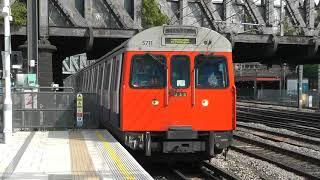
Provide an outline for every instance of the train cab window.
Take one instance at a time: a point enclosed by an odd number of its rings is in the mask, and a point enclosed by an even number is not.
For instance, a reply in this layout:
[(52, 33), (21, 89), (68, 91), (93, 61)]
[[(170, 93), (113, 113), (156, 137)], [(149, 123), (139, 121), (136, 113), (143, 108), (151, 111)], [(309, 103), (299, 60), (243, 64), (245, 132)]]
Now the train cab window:
[(171, 57), (171, 86), (174, 88), (185, 88), (189, 87), (190, 79), (190, 61), (188, 56), (176, 55)]
[(227, 69), (226, 60), (224, 57), (216, 56), (212, 56), (200, 55), (195, 58), (196, 82), (196, 87), (199, 88), (224, 88), (228, 86), (228, 80)]
[(166, 60), (164, 56), (156, 55), (137, 55), (133, 57), (131, 65), (131, 67), (130, 86), (134, 88), (161, 88), (165, 87), (166, 81), (166, 74), (165, 65)]

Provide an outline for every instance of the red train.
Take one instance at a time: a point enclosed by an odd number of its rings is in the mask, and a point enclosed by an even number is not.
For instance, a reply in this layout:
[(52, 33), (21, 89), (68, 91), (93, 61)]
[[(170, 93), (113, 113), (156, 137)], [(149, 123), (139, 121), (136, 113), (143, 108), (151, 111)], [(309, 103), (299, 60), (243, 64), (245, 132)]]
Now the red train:
[(98, 60), (93, 64), (79, 72), (65, 79), (65, 86), (72, 86), (79, 91), (92, 92), (96, 93), (100, 101), (101, 113), (100, 122), (127, 146), (134, 150), (144, 151), (146, 156), (159, 155), (195, 155), (200, 158), (207, 159), (227, 148), (232, 142), (232, 132), (236, 126), (236, 91), (234, 81), (231, 44), (224, 36), (212, 30), (203, 27), (181, 26), (160, 26), (145, 30), (137, 34)]

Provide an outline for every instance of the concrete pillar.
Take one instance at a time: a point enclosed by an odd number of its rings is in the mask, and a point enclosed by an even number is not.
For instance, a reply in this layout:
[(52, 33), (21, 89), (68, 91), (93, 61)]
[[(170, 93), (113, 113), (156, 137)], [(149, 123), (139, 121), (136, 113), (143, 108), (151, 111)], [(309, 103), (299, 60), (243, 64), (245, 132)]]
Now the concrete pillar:
[(38, 81), (39, 86), (50, 86), (53, 81), (53, 77), (52, 58), (53, 53), (57, 50), (56, 46), (52, 45), (51, 44), (47, 39), (44, 38), (39, 41), (39, 65), (38, 69), (39, 79), (39, 83)]
[(187, 13), (188, 6), (187, 8), (188, 4), (188, 0), (180, 0), (179, 8), (179, 12), (180, 16), (179, 18), (180, 22), (179, 20), (180, 25), (187, 25), (187, 16), (186, 18), (188, 11)]
[(299, 73), (298, 86), (298, 108), (301, 109), (302, 109), (302, 91), (303, 75), (303, 65), (299, 65), (298, 69)]
[[(38, 82), (37, 82), (40, 87), (46, 87), (50, 86), (53, 81), (53, 77), (52, 58), (53, 53), (58, 49), (53, 45), (51, 45), (49, 41), (45, 38), (42, 38), (42, 39), (38, 41), (39, 47), (38, 45), (39, 56), (38, 65), (37, 63), (38, 69), (38, 73), (39, 77), (38, 78)], [(27, 41), (26, 43), (18, 47), (21, 49), (22, 49), (24, 59), (26, 59), (27, 55)]]

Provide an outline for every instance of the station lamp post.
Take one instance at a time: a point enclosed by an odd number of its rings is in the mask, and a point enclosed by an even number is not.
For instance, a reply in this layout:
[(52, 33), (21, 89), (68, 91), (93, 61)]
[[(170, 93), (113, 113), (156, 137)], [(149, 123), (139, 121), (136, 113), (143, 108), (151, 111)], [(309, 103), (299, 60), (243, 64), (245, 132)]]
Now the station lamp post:
[(10, 22), (12, 19), (12, 17), (10, 13), (10, 0), (4, 0), (4, 4), (3, 8), (2, 13), (4, 17), (4, 44), (5, 46), (3, 55), (4, 73), (5, 80), (4, 93), (4, 104), (3, 108), (4, 128), (4, 143), (6, 143), (8, 137), (12, 136), (12, 107), (11, 86), (11, 76), (10, 78), (11, 70), (10, 56), (11, 52), (11, 43), (10, 26)]

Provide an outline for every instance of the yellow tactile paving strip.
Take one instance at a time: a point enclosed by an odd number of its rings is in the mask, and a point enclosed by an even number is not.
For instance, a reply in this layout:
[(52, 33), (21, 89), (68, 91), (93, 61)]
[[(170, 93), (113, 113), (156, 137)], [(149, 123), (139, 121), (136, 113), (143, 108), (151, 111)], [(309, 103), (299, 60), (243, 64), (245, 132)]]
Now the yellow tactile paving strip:
[(87, 179), (94, 180), (99, 179), (99, 177), (96, 173), (95, 169), (90, 156), (84, 139), (83, 136), (80, 131), (70, 131), (69, 134), (70, 153), (71, 159), (71, 165), (72, 175), (74, 180)]
[(104, 137), (104, 136), (101, 132), (97, 131), (96, 130), (96, 134), (98, 138), (103, 144), (104, 147), (107, 151), (109, 155), (115, 163), (120, 172), (126, 180), (131, 180), (135, 179), (131, 172), (129, 171), (122, 160), (110, 144)]

